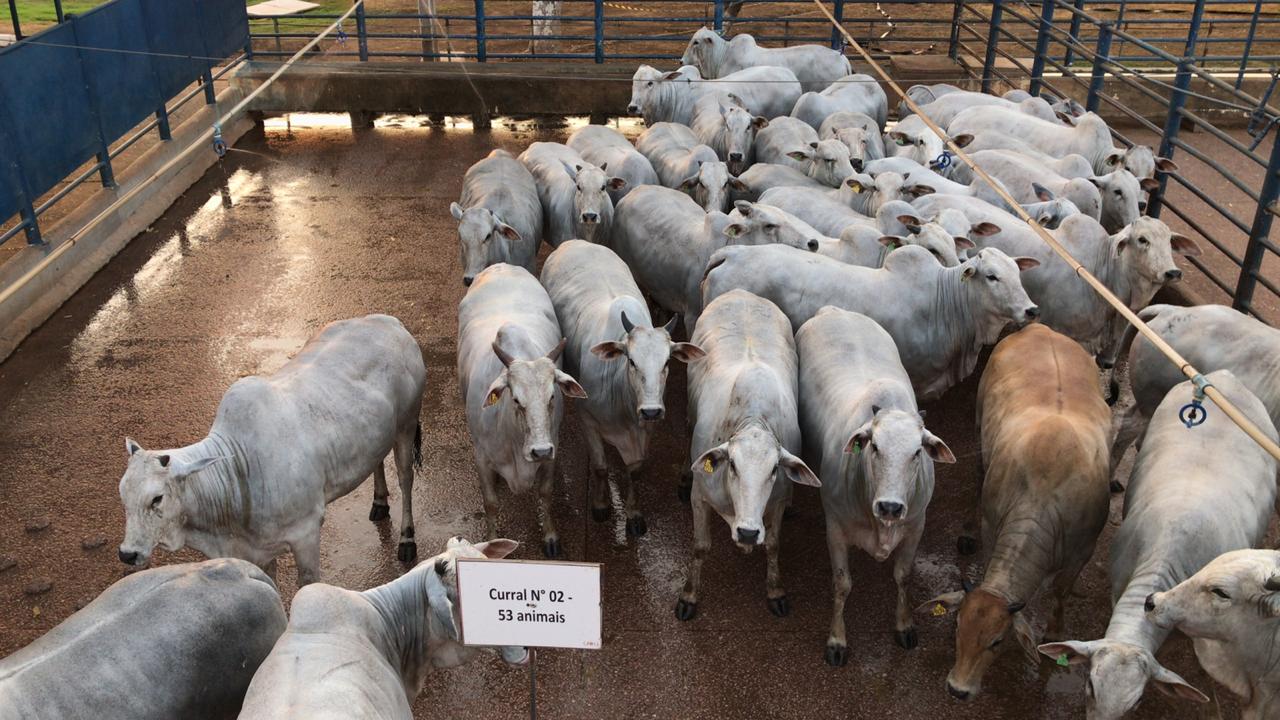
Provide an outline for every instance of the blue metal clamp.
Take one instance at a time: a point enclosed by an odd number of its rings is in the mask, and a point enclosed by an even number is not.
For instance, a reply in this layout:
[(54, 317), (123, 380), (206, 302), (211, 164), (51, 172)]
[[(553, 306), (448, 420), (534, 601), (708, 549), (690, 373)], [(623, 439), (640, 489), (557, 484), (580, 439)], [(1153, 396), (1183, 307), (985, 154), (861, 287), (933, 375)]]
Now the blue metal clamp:
[(337, 26), (337, 32), (336, 34), (337, 40), (340, 46), (345, 46), (348, 37), (343, 28), (342, 22), (340, 21)]
[(1179, 420), (1189, 429), (1204, 423), (1207, 418), (1207, 412), (1203, 405), (1205, 394), (1205, 389), (1211, 385), (1202, 374), (1197, 374), (1191, 380), (1195, 387), (1192, 401), (1179, 409)]
[(939, 156), (932, 161), (931, 168), (938, 171), (944, 170), (952, 165), (954, 155), (948, 151), (944, 150)]
[(220, 123), (215, 123), (213, 127), (214, 131), (212, 138), (212, 144), (213, 150), (220, 158), (225, 156), (228, 148), (222, 136)]

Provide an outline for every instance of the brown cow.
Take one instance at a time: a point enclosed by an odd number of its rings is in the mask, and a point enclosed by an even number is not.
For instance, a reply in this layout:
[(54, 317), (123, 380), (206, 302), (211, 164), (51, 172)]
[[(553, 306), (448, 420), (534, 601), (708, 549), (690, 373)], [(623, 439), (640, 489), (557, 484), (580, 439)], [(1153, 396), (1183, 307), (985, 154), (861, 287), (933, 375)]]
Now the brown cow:
[(980, 381), (977, 404), (985, 473), (981, 502), (983, 547), (988, 551), (985, 576), (975, 589), (966, 580), (965, 591), (945, 594), (920, 607), (939, 616), (958, 606), (955, 665), (947, 677), (947, 689), (956, 699), (969, 700), (979, 693), (983, 676), (1012, 628), (1029, 656), (1034, 657), (1035, 639), (1022, 610), (1048, 579), (1057, 603), (1045, 635), (1059, 636), (1063, 622), (1063, 603), (1080, 571), (1091, 557), (1097, 539), (1107, 519), (1109, 502), (1109, 411), (1100, 392), (1094, 360), (1076, 342), (1038, 323), (1009, 336), (995, 348)]

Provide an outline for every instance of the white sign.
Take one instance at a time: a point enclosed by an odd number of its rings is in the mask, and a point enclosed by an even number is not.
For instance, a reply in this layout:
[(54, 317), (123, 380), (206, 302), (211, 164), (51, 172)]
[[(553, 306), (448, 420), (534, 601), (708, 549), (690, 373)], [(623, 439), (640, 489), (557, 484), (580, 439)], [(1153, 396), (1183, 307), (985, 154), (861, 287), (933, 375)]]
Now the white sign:
[(599, 564), (584, 563), (457, 558), (457, 573), (462, 636), (464, 645), (543, 647), (597, 649), (601, 648), (601, 585)]

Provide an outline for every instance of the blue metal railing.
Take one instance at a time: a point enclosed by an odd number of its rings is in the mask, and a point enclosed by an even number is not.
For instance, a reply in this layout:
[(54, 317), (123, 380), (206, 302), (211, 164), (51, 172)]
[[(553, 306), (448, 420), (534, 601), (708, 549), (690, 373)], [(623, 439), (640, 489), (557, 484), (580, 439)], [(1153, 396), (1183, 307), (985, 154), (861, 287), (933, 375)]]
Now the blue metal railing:
[[(115, 186), (112, 160), (154, 129), (166, 140), (170, 138), (169, 115), (198, 94), (213, 102), (213, 68), (245, 48), (248, 29), (244, 0), (114, 0), (80, 15), (65, 15), (62, 22), (0, 50), (0, 156), (0, 220), (18, 214), (20, 222), (0, 235), (0, 244), (24, 231), (30, 244), (41, 243), (39, 216), (96, 173), (104, 186)], [(88, 162), (88, 168), (43, 202), (38, 201)], [(199, 85), (173, 101), (195, 82)]]

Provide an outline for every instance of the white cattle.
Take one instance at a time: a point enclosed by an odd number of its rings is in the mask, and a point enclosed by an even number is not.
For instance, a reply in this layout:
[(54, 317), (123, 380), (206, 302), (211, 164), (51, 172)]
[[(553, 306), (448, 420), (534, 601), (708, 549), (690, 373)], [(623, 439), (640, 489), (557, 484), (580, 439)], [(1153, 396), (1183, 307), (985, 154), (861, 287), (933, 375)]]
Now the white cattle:
[(196, 563), (172, 565), (130, 574), (109, 586), (91, 602), (27, 646), (0, 661), (0, 720), (221, 720), (235, 715), (255, 673), (288, 622), (274, 583), (257, 567), (237, 559), (219, 559)]
[(1148, 619), (1164, 629), (1177, 629), (1192, 639), (1200, 664), (1214, 679), (1228, 688), (1245, 703), (1241, 716), (1242, 720), (1271, 720), (1280, 706), (1280, 668), (1276, 660), (1280, 652), (1280, 550), (1236, 550), (1219, 556), (1190, 578), (1166, 592), (1156, 592), (1146, 602)]
[(1037, 265), (1032, 258), (1010, 258), (996, 249), (985, 249), (955, 268), (944, 268), (924, 249), (911, 246), (892, 251), (881, 269), (858, 267), (776, 245), (753, 247), (725, 247), (712, 256), (703, 285), (705, 303), (734, 288), (745, 289), (776, 303), (798, 328), (823, 306), (831, 305), (868, 315), (892, 335), (919, 399), (934, 398), (972, 373), (983, 346), (993, 343), (1005, 326), (1035, 321), (1040, 311), (1028, 298), (1018, 278), (1020, 271)]
[[(1137, 459), (1126, 494), (1124, 519), (1111, 545), (1111, 592), (1114, 609), (1104, 637), (1093, 641), (1072, 641), (1042, 645), (1039, 650), (1048, 657), (1073, 664), (1088, 663), (1091, 692), (1086, 695), (1086, 709), (1090, 720), (1118, 720), (1138, 703), (1149, 680), (1166, 693), (1192, 701), (1207, 702), (1207, 698), (1155, 659), (1169, 632), (1151, 623), (1144, 615), (1145, 600), (1153, 592), (1169, 590), (1224, 552), (1263, 545), (1276, 499), (1276, 461), (1221, 412), (1209, 413), (1205, 422), (1190, 431), (1179, 418), (1179, 410), (1193, 400), (1193, 384), (1184, 381), (1162, 399)], [(1263, 404), (1227, 370), (1218, 370), (1206, 377), (1259, 427), (1275, 439), (1275, 430)]]
[[(1087, 179), (1095, 176), (1091, 164), (1083, 156), (1073, 153), (1060, 158), (1054, 158), (1023, 145), (1023, 150), (1013, 149), (1000, 144), (988, 148), (983, 140), (992, 137), (992, 133), (983, 133), (966, 148), (966, 155), (971, 157), (980, 152), (1007, 152), (1027, 162), (1032, 162), (1052, 173), (1066, 179), (1082, 178)], [(957, 182), (972, 183), (977, 176), (970, 167), (956, 158), (952, 158), (953, 163), (949, 177)]]
[(354, 490), (373, 473), (375, 484), (370, 520), (389, 518), (388, 492), (383, 466), (387, 453), (394, 451), (401, 492), (402, 515), (398, 559), (409, 563), (416, 555), (412, 509), (413, 468), (421, 462), (419, 414), (426, 375), (420, 347), (398, 319), (383, 314), (327, 324), (288, 362), (272, 375), (242, 377), (222, 397), (208, 436), (194, 444), (170, 450), (145, 450), (126, 437), (127, 467), (119, 486), (126, 517), (125, 538), (119, 549), (120, 560), (128, 565), (146, 566), (157, 544), (172, 553), (188, 545), (210, 558), (237, 557), (255, 563), (274, 576), (277, 556), (291, 551), (298, 569), (299, 586), (319, 580), (320, 538), (326, 505)]
[(864, 174), (856, 174), (848, 178), (837, 188), (829, 188), (799, 173), (791, 168), (767, 164), (756, 164), (740, 176), (748, 188), (747, 196), (757, 198), (772, 188), (794, 188), (820, 192), (830, 199), (840, 203), (865, 216), (875, 216), (884, 204), (895, 201), (913, 201), (933, 192), (932, 188), (922, 183), (915, 182), (896, 173), (885, 172), (874, 178)]
[(461, 247), (464, 284), (469, 285), (475, 275), (491, 264), (503, 262), (519, 265), (532, 271), (543, 233), (543, 212), (534, 178), (524, 166), (504, 150), (495, 149), (484, 159), (471, 166), (464, 176), (461, 200), (450, 205), (451, 215), (459, 222), (458, 233)]
[[(940, 83), (941, 84), (923, 85), (917, 84), (909, 87), (905, 95), (918, 105), (922, 106), (933, 102), (946, 95), (959, 92), (967, 92), (952, 84)], [(912, 111), (904, 98), (898, 104), (898, 115), (900, 119), (912, 114)]]
[(633, 189), (640, 186), (659, 184), (658, 176), (648, 159), (634, 148), (628, 140), (618, 131), (604, 125), (587, 125), (572, 133), (565, 144), (589, 163), (603, 169), (607, 168), (610, 175), (623, 181), (617, 188), (610, 184), (607, 192), (615, 205)]
[(1143, 190), (1152, 191), (1158, 187), (1158, 183), (1153, 179), (1157, 170), (1168, 173), (1178, 171), (1177, 163), (1167, 158), (1161, 157), (1156, 157), (1151, 147), (1142, 145), (1135, 145), (1124, 150), (1123, 168), (1130, 172), (1143, 183)]
[(637, 282), (659, 306), (671, 312), (683, 314), (686, 330), (691, 334), (702, 306), (699, 285), (708, 260), (714, 251), (728, 244), (752, 244), (781, 243), (812, 251), (818, 249), (819, 237), (796, 234), (794, 223), (788, 223), (778, 209), (737, 200), (733, 213), (703, 212), (687, 195), (665, 188), (652, 186), (639, 189), (620, 204), (612, 248), (629, 266)]
[[(1229, 307), (1218, 305), (1205, 305), (1185, 308), (1169, 305), (1151, 305), (1138, 312), (1139, 317), (1202, 374), (1226, 368), (1262, 401), (1274, 425), (1280, 425), (1280, 331)], [(1124, 339), (1112, 348), (1117, 352), (1132, 338), (1133, 342), (1129, 357), (1129, 374), (1135, 402), (1117, 414), (1115, 421), (1116, 432), (1112, 457), (1114, 467), (1134, 440), (1143, 436), (1149, 419), (1168, 391), (1186, 378), (1180, 369), (1174, 366), (1148, 341), (1127, 326)], [(1100, 364), (1107, 369), (1113, 366), (1115, 357), (1100, 357)]]
[[(447, 549), (387, 584), (361, 592), (318, 583), (300, 590), (292, 601), (289, 625), (253, 678), (239, 716), (241, 720), (349, 718), (363, 720), (412, 720), (412, 705), (433, 669), (459, 666), (491, 651), (462, 645), (460, 636), (461, 616), (458, 610), (457, 559), (503, 558), (516, 548), (514, 540), (498, 539), (473, 545), (458, 536), (448, 541)], [(524, 664), (529, 654), (523, 647), (501, 647), (497, 652), (510, 664)]]
[(799, 80), (804, 92), (818, 92), (837, 80), (851, 73), (850, 61), (840, 52), (823, 46), (807, 44), (781, 48), (762, 48), (750, 34), (740, 34), (727, 41), (710, 28), (703, 27), (694, 33), (681, 59), (682, 64), (696, 66), (704, 78), (718, 78), (750, 67), (763, 66), (775, 66), (789, 68)]
[[(974, 197), (1001, 208), (1008, 206), (995, 190), (993, 185), (979, 178), (974, 180), (971, 184), (963, 184), (947, 178), (906, 156), (896, 156), (872, 161), (865, 166), (865, 172), (874, 177), (886, 172), (898, 173), (912, 182), (930, 187), (937, 193)], [(996, 183), (1003, 188), (1003, 184), (997, 179)]]
[(645, 535), (647, 524), (637, 505), (635, 478), (646, 458), (652, 429), (665, 415), (664, 393), (669, 359), (690, 362), (704, 355), (696, 345), (670, 341), (676, 322), (675, 316), (665, 327), (654, 327), (644, 298), (625, 263), (610, 249), (581, 241), (568, 241), (546, 259), (540, 278), (550, 297), (567, 341), (564, 365), (585, 389), (588, 397), (578, 403), (577, 413), (583, 427), (594, 484), (590, 493), (593, 519), (603, 522), (608, 516), (610, 505), (605, 443), (614, 448), (623, 462), (628, 480), (625, 504), (627, 534), (633, 536)]
[(710, 146), (701, 143), (687, 126), (669, 122), (659, 122), (646, 129), (637, 139), (635, 148), (649, 160), (662, 186), (685, 191), (708, 212), (715, 210), (727, 212), (731, 201), (731, 191), (746, 192), (747, 186), (732, 175)]
[(770, 124), (763, 116), (755, 116), (731, 100), (709, 95), (697, 100), (691, 127), (699, 141), (711, 147), (720, 159), (725, 161), (732, 173), (739, 174), (754, 162), (754, 141), (756, 132)]
[(911, 384), (891, 336), (869, 317), (828, 306), (802, 325), (795, 335), (799, 357), (800, 416), (806, 459), (819, 468), (827, 543), (832, 566), (833, 612), (825, 656), (828, 665), (844, 666), (849, 654), (843, 615), (845, 602), (853, 584), (847, 561), (850, 547), (858, 547), (880, 562), (891, 559), (898, 592), (894, 639), (902, 648), (915, 648), (917, 642), (906, 585), (925, 526), (925, 515), (934, 487), (933, 462), (955, 463), (955, 457), (945, 443), (924, 428)]
[(948, 127), (948, 132), (954, 136), (961, 134), (977, 135), (983, 133), (1014, 138), (1043, 153), (1055, 157), (1061, 157), (1073, 153), (1082, 155), (1090, 162), (1095, 174), (1106, 174), (1123, 166), (1124, 151), (1114, 146), (1108, 124), (1096, 113), (1088, 113), (1077, 119), (1075, 126), (1065, 126), (1030, 116), (1017, 111), (993, 107), (975, 107), (964, 111), (957, 115)]
[[(971, 107), (984, 106), (993, 106), (1013, 109), (1018, 107), (1018, 102), (985, 93), (955, 89), (924, 104), (917, 102), (921, 107), (922, 113), (926, 115), (934, 122), (945, 129), (958, 113)], [(915, 113), (908, 107), (904, 107), (905, 112), (900, 113), (899, 119), (903, 119)]]
[(693, 559), (676, 607), (676, 617), (683, 622), (695, 618), (701, 591), (702, 564), (711, 547), (710, 515), (713, 511), (729, 525), (731, 539), (746, 552), (763, 543), (767, 558), (767, 607), (777, 617), (788, 615), (789, 606), (778, 568), (778, 552), (783, 511), (790, 505), (791, 483), (819, 486), (818, 479), (799, 457), (801, 439), (797, 413), (797, 361), (795, 344), (787, 318), (771, 302), (740, 291), (727, 293), (706, 306), (704, 319), (692, 333), (691, 341), (703, 349), (707, 356), (690, 366), (688, 386), (691, 470), (694, 476), (691, 493), (694, 534)]
[(502, 477), (513, 494), (522, 494), (537, 486), (539, 514), (543, 527), (543, 553), (551, 559), (563, 554), (550, 508), (554, 490), (555, 456), (563, 410), (563, 397), (585, 398), (585, 390), (569, 375), (560, 370), (560, 356), (565, 345), (551, 300), (536, 278), (521, 268), (500, 263), (482, 271), (459, 304), (457, 372), (481, 488), (489, 538), (496, 538), (497, 480)]
[(800, 84), (793, 72), (787, 68), (767, 66), (747, 68), (720, 78), (703, 78), (696, 67), (686, 65), (674, 71), (664, 72), (642, 64), (633, 75), (631, 99), (628, 106), (629, 115), (642, 115), (647, 125), (665, 121), (691, 125), (696, 101), (707, 94), (722, 98), (731, 96), (752, 114), (770, 118), (788, 115), (802, 92)]
[(875, 120), (863, 113), (853, 112), (836, 112), (824, 119), (817, 130), (820, 139), (838, 139), (849, 148), (851, 162), (856, 170), (861, 171), (866, 162), (885, 157), (885, 148), (882, 134)]
[(613, 214), (613, 203), (609, 192), (621, 189), (626, 183), (620, 177), (606, 175), (605, 169), (590, 164), (575, 151), (560, 143), (534, 142), (518, 158), (534, 177), (543, 211), (545, 227), (544, 238), (554, 247), (566, 240), (575, 238), (605, 243), (610, 233)]
[(755, 139), (755, 162), (783, 165), (791, 167), (827, 186), (836, 187), (854, 172), (849, 151), (846, 145), (837, 139), (819, 140), (816, 130), (800, 120), (788, 117), (780, 117), (773, 120), (765, 127), (757, 132)]
[[(950, 175), (956, 164), (942, 137), (929, 128), (918, 115), (913, 115), (899, 121), (891, 130), (885, 133), (884, 138), (886, 157), (906, 157), (919, 164), (941, 172), (945, 175)], [(973, 135), (951, 133), (953, 142), (960, 148), (967, 148), (973, 139)]]
[(849, 74), (837, 80), (819, 92), (807, 92), (798, 99), (790, 116), (810, 125), (814, 130), (818, 130), (827, 117), (839, 112), (859, 112), (874, 119), (878, 131), (882, 131), (887, 120), (888, 106), (887, 96), (877, 80), (867, 74)]
[[(994, 149), (967, 153), (970, 159), (989, 175), (1000, 181), (1008, 192), (1020, 203), (1031, 203), (1043, 197), (1036, 187), (1043, 187), (1055, 196), (1060, 196), (1072, 202), (1081, 212), (1096, 220), (1101, 220), (1103, 200), (1098, 186), (1086, 178), (1066, 178), (1059, 175), (1039, 161), (1023, 154), (1005, 149)], [(978, 180), (976, 176), (965, 172), (964, 177), (973, 177)], [(955, 173), (952, 177), (959, 177), (962, 173)], [(1003, 203), (991, 203), (999, 207)], [(1137, 216), (1135, 203), (1134, 219)]]

